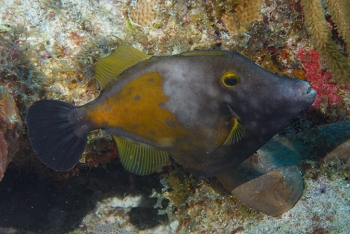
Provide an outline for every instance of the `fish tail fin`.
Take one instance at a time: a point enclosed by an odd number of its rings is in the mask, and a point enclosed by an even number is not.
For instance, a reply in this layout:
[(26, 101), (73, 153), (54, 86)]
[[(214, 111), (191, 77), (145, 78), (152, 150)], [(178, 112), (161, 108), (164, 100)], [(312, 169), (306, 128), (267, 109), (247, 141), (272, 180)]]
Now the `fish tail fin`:
[(83, 119), (78, 117), (83, 117), (84, 112), (70, 104), (55, 100), (41, 100), (34, 103), (28, 110), (26, 119), (27, 121), (27, 132), (29, 140), (36, 155), (44, 164), (57, 171), (66, 171), (72, 168), (79, 160), (85, 148), (87, 141), (87, 135), (90, 130), (87, 127), (86, 121), (82, 123)]

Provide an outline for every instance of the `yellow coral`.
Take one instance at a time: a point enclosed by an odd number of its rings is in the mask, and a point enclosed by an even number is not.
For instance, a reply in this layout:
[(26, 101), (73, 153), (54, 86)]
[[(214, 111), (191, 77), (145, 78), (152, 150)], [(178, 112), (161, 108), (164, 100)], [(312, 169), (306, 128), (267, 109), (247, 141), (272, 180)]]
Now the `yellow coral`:
[(156, 14), (155, 13), (154, 7), (156, 3), (156, 0), (138, 0), (135, 6), (134, 7), (130, 6), (129, 12), (130, 10), (129, 16), (130, 18), (133, 22), (142, 26), (151, 26), (152, 23), (155, 19)]
[(224, 23), (226, 28), (229, 32), (230, 34), (235, 35), (248, 30), (251, 26), (252, 22), (261, 20), (261, 11), (260, 13), (261, 6), (264, 1), (265, 0), (248, 1), (250, 0), (244, 0), (233, 8), (235, 12), (230, 12), (227, 8), (225, 11), (221, 18), (221, 19)]
[[(349, 82), (350, 74), (350, 66), (346, 58), (338, 49), (336, 44), (332, 39), (332, 34), (324, 15), (324, 11), (321, 0), (301, 0), (301, 1), (305, 15), (305, 24), (311, 37), (311, 39), (315, 47), (324, 59), (327, 66), (332, 73), (337, 83), (341, 85), (350, 86)], [(347, 2), (349, 0), (327, 0), (327, 6), (331, 9), (332, 19), (337, 24), (337, 28), (340, 34), (343, 38), (345, 42), (349, 39), (349, 35), (350, 31), (348, 22), (350, 16), (348, 12), (350, 8)]]
[(335, 23), (336, 27), (337, 30), (339, 34), (343, 39), (347, 47), (347, 50), (349, 53), (350, 49), (350, 16), (349, 18), (350, 10), (350, 1), (348, 0), (326, 0), (326, 5), (330, 12), (331, 18), (331, 20)]
[(238, 23), (235, 19), (235, 15), (233, 13), (229, 12), (225, 12), (222, 16), (221, 20), (222, 20), (225, 26), (225, 27), (231, 35), (237, 35), (240, 31), (239, 32), (240, 27)]

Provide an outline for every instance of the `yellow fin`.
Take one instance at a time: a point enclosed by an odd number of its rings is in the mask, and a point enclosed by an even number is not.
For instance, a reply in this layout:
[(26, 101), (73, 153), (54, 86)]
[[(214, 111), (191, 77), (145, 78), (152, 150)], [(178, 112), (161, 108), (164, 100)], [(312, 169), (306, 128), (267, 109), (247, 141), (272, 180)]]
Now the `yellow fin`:
[(241, 138), (242, 139), (245, 134), (246, 131), (242, 124), (241, 125), (236, 117), (232, 117), (231, 120), (233, 123), (232, 128), (228, 137), (224, 143), (224, 145), (233, 145), (233, 144), (238, 142)]
[(126, 170), (135, 174), (140, 175), (147, 175), (161, 170), (163, 166), (169, 165), (169, 157), (167, 152), (163, 150), (157, 149), (149, 145), (145, 144), (140, 144), (132, 141), (128, 139), (125, 139), (114, 136), (115, 141), (116, 141), (119, 153), (120, 160)]
[(112, 53), (109, 56), (99, 59), (96, 65), (96, 72), (95, 77), (102, 89), (107, 86), (119, 76), (121, 72), (143, 60), (150, 58), (152, 56), (147, 55), (131, 46), (120, 46)]
[(220, 56), (225, 54), (225, 52), (224, 51), (216, 50), (199, 51), (194, 50), (194, 51), (185, 52), (177, 55), (180, 56), (209, 56), (207, 55), (214, 56)]

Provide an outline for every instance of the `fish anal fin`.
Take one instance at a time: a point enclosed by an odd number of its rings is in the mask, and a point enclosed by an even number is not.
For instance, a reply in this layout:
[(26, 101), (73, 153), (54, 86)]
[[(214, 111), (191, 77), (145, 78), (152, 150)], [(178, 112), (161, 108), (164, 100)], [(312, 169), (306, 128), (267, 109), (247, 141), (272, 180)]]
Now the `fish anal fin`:
[(99, 84), (102, 89), (106, 87), (116, 79), (123, 71), (132, 66), (143, 60), (150, 58), (152, 56), (147, 55), (131, 46), (120, 46), (113, 52), (109, 56), (99, 59), (96, 64), (96, 72), (95, 77)]
[(120, 161), (127, 171), (131, 172), (138, 175), (148, 175), (152, 173), (160, 171), (164, 166), (169, 165), (170, 162), (168, 154), (166, 151), (144, 144), (140, 144), (131, 140), (118, 137), (114, 136), (115, 141), (116, 141), (119, 153)]

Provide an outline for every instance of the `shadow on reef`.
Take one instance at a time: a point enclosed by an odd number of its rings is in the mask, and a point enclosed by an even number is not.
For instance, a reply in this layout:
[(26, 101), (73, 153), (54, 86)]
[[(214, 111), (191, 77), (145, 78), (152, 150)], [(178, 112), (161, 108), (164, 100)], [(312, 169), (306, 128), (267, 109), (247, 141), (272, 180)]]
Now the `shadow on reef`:
[(30, 172), (26, 169), (9, 167), (4, 178), (0, 184), (0, 227), (5, 228), (12, 228), (19, 231), (17, 233), (66, 233), (75, 229), (81, 222), (88, 212), (94, 209), (97, 202), (110, 196), (124, 197), (128, 195), (143, 195), (143, 198), (138, 207), (132, 208), (130, 212), (130, 219), (132, 224), (141, 229), (146, 229), (154, 227), (161, 223), (167, 222), (167, 216), (157, 216), (157, 210), (152, 207), (157, 200), (149, 197), (154, 187), (159, 192), (162, 186), (159, 182), (158, 174), (153, 174), (149, 176), (137, 176), (130, 180), (130, 173), (125, 172), (118, 159), (114, 159), (107, 165), (106, 169), (101, 167), (93, 168), (82, 168), (78, 175), (62, 181), (53, 180), (49, 178), (42, 178), (36, 173)]
[[(299, 116), (286, 125), (285, 130), (277, 134), (254, 154), (235, 168), (221, 173), (216, 176), (225, 188), (248, 206), (258, 210), (265, 214), (272, 216), (277, 216), (287, 211), (292, 208), (302, 195), (304, 184), (302, 174), (305, 174), (306, 165), (312, 162), (320, 162), (330, 160), (334, 160), (345, 163), (349, 160), (350, 132), (350, 121), (341, 121), (327, 124), (313, 125), (317, 121), (321, 123), (322, 119), (318, 119), (317, 115), (313, 115), (314, 119), (310, 120), (304, 119)], [(309, 125), (309, 128), (301, 127)], [(299, 131), (296, 126), (300, 125)], [(299, 121), (303, 122), (302, 126)]]

